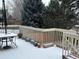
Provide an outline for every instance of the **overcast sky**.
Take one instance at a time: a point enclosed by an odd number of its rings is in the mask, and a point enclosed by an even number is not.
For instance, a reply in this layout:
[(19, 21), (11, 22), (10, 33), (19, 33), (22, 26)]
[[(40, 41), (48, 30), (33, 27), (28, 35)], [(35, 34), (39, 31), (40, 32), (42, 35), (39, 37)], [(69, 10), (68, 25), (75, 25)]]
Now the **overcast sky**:
[[(49, 5), (48, 4), (50, 0), (42, 0), (45, 5)], [(0, 0), (0, 9), (2, 6), (2, 0)], [(4, 0), (6, 1), (8, 0)], [(10, 1), (11, 1), (12, 0), (10, 0)]]
[(0, 0), (0, 8), (2, 5), (2, 0)]

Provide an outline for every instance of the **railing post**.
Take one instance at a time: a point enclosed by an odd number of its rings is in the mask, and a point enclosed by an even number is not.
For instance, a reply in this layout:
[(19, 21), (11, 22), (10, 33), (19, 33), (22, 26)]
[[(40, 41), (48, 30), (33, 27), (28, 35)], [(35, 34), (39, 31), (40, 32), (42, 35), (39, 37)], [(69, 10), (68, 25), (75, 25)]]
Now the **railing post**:
[(41, 38), (42, 36), (41, 41), (41, 48), (43, 48), (43, 33), (41, 31)]
[(79, 48), (79, 38), (78, 40), (78, 50)]
[(75, 47), (76, 49), (76, 44), (77, 40), (75, 38)]
[(62, 55), (65, 55), (63, 54), (64, 52), (64, 34), (63, 32), (62, 44), (63, 49), (62, 50)]
[(73, 44), (73, 37), (71, 38), (72, 42), (72, 46)]

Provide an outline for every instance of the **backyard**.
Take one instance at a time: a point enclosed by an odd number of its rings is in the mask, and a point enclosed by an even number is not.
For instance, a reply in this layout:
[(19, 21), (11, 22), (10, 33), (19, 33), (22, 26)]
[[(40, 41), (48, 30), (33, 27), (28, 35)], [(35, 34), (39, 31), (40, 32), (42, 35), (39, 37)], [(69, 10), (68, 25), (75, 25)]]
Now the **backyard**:
[(0, 0), (0, 59), (79, 59), (79, 0)]

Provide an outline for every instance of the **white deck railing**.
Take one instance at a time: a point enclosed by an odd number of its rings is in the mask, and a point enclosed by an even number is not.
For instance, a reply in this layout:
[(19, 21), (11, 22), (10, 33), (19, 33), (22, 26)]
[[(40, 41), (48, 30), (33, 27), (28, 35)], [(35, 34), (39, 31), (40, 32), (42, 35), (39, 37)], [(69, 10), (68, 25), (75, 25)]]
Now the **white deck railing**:
[[(73, 34), (71, 33), (63, 33), (63, 36), (62, 45), (65, 50), (68, 50), (68, 55), (73, 55), (79, 58), (79, 35), (78, 35), (74, 33)], [(70, 52), (69, 53), (69, 51), (70, 51)], [(67, 55), (67, 54), (66, 53), (66, 55)]]

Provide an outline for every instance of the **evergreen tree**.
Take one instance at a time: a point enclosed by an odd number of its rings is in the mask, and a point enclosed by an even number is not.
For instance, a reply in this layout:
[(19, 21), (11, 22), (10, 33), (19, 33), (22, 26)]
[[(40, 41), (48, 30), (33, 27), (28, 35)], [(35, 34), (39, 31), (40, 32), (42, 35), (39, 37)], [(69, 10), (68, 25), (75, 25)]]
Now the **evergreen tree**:
[(44, 5), (41, 0), (23, 0), (23, 5), (22, 3), (23, 8), (22, 13), (22, 24), (25, 25), (35, 27), (39, 27), (40, 29), (43, 25), (42, 26), (43, 22), (42, 15), (43, 13)]
[[(70, 28), (74, 25), (74, 21), (72, 21), (72, 19), (76, 19), (75, 15), (72, 9), (74, 7), (76, 7), (74, 3), (73, 2), (77, 0), (50, 0), (49, 6), (47, 8), (46, 15), (47, 13), (46, 18), (47, 16), (46, 20), (47, 21), (43, 23), (47, 24), (47, 27), (51, 27), (60, 28)], [(49, 21), (48, 23), (46, 22)]]
[(77, 6), (79, 9), (79, 0), (77, 0)]

